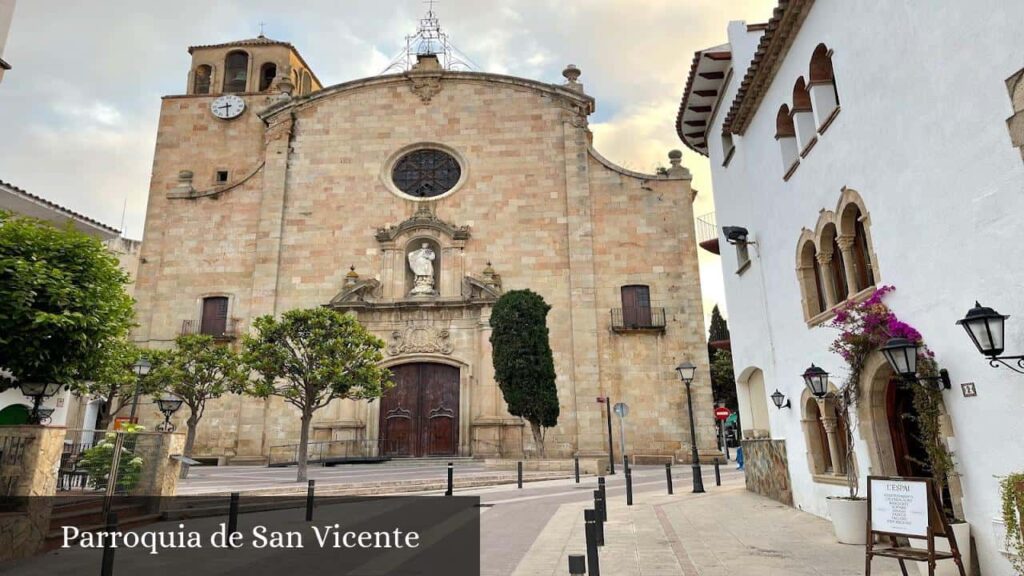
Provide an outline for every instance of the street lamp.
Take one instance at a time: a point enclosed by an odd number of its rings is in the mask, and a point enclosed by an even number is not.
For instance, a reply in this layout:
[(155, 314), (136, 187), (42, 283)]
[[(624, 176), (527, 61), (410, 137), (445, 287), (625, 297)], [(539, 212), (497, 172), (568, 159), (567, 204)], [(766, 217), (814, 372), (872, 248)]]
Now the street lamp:
[(169, 433), (175, 431), (175, 426), (170, 422), (170, 418), (181, 408), (183, 401), (181, 398), (173, 394), (169, 394), (156, 400), (159, 411), (164, 415), (165, 421), (157, 426), (157, 431)]
[(130, 421), (134, 424), (137, 410), (139, 395), (139, 384), (142, 379), (143, 378), (148, 375), (151, 369), (151, 363), (144, 357), (140, 357), (133, 366), (133, 370), (137, 378), (135, 392), (133, 399), (132, 407), (130, 413)]
[(691, 457), (692, 463), (693, 493), (705, 493), (704, 489), (697, 445), (695, 426), (692, 401), (691, 385), (696, 373), (696, 366), (687, 360), (675, 367), (686, 387), (692, 451)]
[[(1024, 374), (1024, 355), (999, 356), (1004, 351), (1005, 341), (1005, 321), (1009, 316), (1000, 314), (991, 308), (982, 306), (976, 301), (975, 307), (970, 310), (963, 319), (957, 321), (956, 324), (963, 326), (980, 353), (987, 357), (991, 366), (996, 367), (1000, 364), (1016, 372)], [(1012, 366), (1007, 360), (1014, 361), (1018, 367)]]
[[(30, 423), (34, 424), (38, 424), (42, 423), (44, 410), (40, 408), (44, 399), (56, 395), (61, 389), (61, 384), (57, 383), (19, 382), (18, 386), (22, 394), (33, 399), (33, 406), (30, 415)], [(45, 416), (47, 420), (54, 410), (51, 410)]]
[(950, 389), (951, 385), (948, 373), (945, 369), (941, 369), (938, 376), (930, 377), (917, 376), (918, 345), (906, 338), (891, 338), (880, 349), (893, 371), (906, 382), (916, 382), (926, 386), (929, 385), (934, 386), (936, 390)]
[(786, 399), (785, 395), (777, 389), (771, 396), (771, 398), (774, 404), (780, 411), (783, 407), (791, 409), (791, 404), (790, 400)]
[(828, 378), (829, 374), (821, 368), (813, 364), (804, 372), (802, 376), (806, 386), (814, 397), (819, 399), (824, 398), (828, 393)]

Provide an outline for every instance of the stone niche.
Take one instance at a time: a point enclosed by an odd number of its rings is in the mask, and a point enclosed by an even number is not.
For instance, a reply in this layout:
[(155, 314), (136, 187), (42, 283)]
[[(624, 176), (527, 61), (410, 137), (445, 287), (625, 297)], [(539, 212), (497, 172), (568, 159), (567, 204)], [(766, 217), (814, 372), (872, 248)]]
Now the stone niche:
[[(492, 375), (489, 319), (492, 306), (502, 292), (500, 276), (489, 265), (477, 275), (466, 272), (462, 255), (471, 234), (468, 226), (457, 226), (439, 219), (427, 203), (422, 203), (412, 217), (397, 225), (379, 228), (375, 235), (380, 246), (379, 267), (372, 277), (364, 277), (355, 269), (350, 270), (340, 292), (326, 305), (337, 310), (354, 314), (365, 327), (386, 342), (384, 364), (388, 367), (420, 362), (447, 364), (459, 369), (459, 454), (464, 455), (495, 453), (505, 444), (519, 446), (521, 421), (507, 414)], [(317, 437), (339, 439), (378, 437), (379, 402), (372, 402), (362, 410), (343, 415), (337, 421), (317, 424)], [(408, 256), (425, 244), (433, 251), (433, 294), (413, 293), (416, 282)]]

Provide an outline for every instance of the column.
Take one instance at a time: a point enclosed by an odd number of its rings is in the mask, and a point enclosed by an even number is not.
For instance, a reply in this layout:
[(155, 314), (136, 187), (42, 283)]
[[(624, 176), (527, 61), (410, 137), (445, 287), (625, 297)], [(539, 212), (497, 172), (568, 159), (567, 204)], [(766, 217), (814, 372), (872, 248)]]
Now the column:
[(850, 294), (851, 296), (866, 287), (863, 282), (867, 280), (859, 278), (856, 270), (854, 250), (855, 237), (851, 235), (839, 235), (836, 240), (844, 260), (844, 267)]
[(833, 466), (833, 473), (839, 475), (845, 473), (846, 454), (841, 453), (838, 434), (842, 432), (838, 431), (837, 421), (833, 407), (825, 401), (818, 400), (819, 408), (824, 429), (825, 429), (828, 441), (828, 448), (830, 453)]
[(816, 256), (822, 277), (821, 284), (825, 292), (826, 309), (830, 309), (837, 304), (837, 296), (833, 279), (832, 264), (833, 253), (831, 248), (819, 250)]

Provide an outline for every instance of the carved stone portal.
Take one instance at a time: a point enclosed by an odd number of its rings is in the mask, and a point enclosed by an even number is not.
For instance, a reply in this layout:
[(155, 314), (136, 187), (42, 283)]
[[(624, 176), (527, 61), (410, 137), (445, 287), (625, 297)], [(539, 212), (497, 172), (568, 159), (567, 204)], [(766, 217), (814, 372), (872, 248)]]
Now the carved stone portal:
[(450, 332), (446, 329), (439, 329), (432, 326), (420, 325), (411, 325), (402, 330), (396, 330), (391, 333), (391, 341), (387, 348), (388, 354), (393, 356), (402, 354), (417, 353), (438, 353), (447, 355), (452, 353), (453, 347), (450, 338)]

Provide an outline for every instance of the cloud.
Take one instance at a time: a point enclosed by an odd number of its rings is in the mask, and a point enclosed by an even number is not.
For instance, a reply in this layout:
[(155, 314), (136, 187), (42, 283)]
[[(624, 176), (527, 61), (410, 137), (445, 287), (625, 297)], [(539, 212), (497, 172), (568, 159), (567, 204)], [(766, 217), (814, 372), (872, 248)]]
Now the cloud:
[[(425, 6), (418, 0), (368, 1), (305, 0), (300, 3), (282, 3), (275, 0), (176, 0), (105, 0), (101, 2), (37, 0), (17, 4), (4, 58), (14, 65), (0, 86), (0, 178), (117, 227), (127, 198), (127, 234), (141, 236), (161, 95), (182, 93), (190, 63), (187, 46), (254, 37), (264, 21), (267, 36), (293, 42), (326, 85), (380, 73), (405, 46), (405, 36), (413, 32)], [(667, 150), (682, 147), (673, 130), (675, 114), (693, 51), (723, 42), (728, 20), (765, 21), (776, 3), (772, 0), (642, 0), (595, 0), (567, 2), (556, 0), (447, 0), (434, 8), (455, 46), (482, 70), (560, 83), (562, 67), (572, 62), (581, 68), (586, 91), (597, 99), (597, 111), (591, 119), (597, 147), (611, 160), (643, 172), (667, 163)], [(714, 210), (706, 159), (684, 150), (684, 162), (694, 174), (694, 187), (701, 191), (694, 210), (697, 215)], [(721, 301), (721, 278), (709, 256), (700, 255), (706, 300)]]

